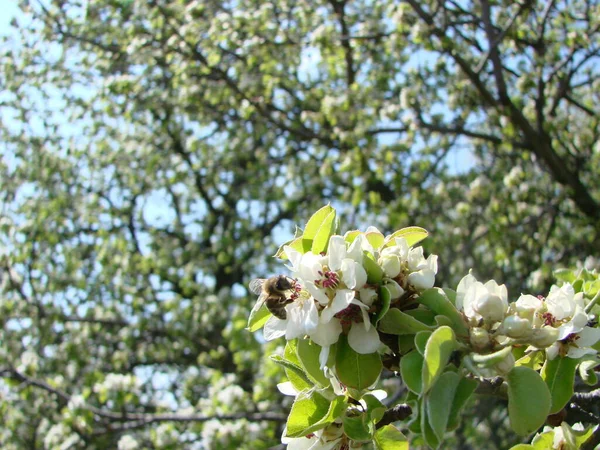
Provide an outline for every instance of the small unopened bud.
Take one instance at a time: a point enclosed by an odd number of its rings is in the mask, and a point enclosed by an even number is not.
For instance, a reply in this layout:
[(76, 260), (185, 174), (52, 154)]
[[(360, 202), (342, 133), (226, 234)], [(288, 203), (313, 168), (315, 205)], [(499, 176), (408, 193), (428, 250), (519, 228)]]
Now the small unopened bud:
[(530, 344), (538, 348), (545, 348), (550, 346), (556, 342), (558, 338), (559, 334), (559, 330), (555, 328), (549, 327), (542, 327), (544, 328), (534, 329), (531, 337), (529, 340)]
[(396, 282), (395, 281), (390, 279), (385, 282), (384, 287), (387, 288), (390, 293), (390, 299), (393, 300), (400, 298), (405, 292), (403, 288)]
[(515, 358), (511, 351), (501, 362), (500, 362), (493, 367), (498, 371), (500, 375), (504, 375), (511, 371), (514, 366), (515, 362)]
[(409, 274), (408, 278), (408, 282), (418, 290), (425, 290), (433, 287), (435, 280), (435, 272), (430, 269), (423, 269)]
[(479, 351), (484, 349), (488, 347), (490, 343), (490, 337), (488, 331), (482, 328), (477, 327), (470, 329), (470, 342), (474, 349)]
[(512, 315), (505, 318), (500, 331), (507, 336), (513, 338), (520, 338), (525, 336), (531, 332), (531, 324), (528, 320), (514, 315)]
[(483, 318), (484, 320), (492, 322), (497, 322), (502, 321), (506, 312), (507, 306), (506, 302), (498, 295), (492, 292), (489, 296), (478, 303), (476, 310)]
[(359, 297), (361, 302), (368, 306), (371, 306), (378, 296), (376, 290), (372, 288), (363, 288), (358, 291), (359, 293)]
[(401, 270), (401, 265), (400, 258), (395, 255), (387, 255), (381, 258), (381, 266), (386, 276), (391, 278), (395, 278), (400, 274)]

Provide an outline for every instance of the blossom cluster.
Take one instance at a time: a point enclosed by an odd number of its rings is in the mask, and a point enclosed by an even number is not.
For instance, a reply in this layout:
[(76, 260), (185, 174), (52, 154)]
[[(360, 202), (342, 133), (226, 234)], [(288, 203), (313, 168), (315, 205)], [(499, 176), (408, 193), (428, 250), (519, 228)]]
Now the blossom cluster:
[[(589, 326), (593, 316), (585, 310), (583, 293), (575, 293), (574, 287), (570, 283), (566, 283), (561, 286), (552, 286), (549, 293), (546, 297), (523, 294), (514, 302), (509, 304), (507, 290), (504, 285), (498, 285), (493, 279), (485, 283), (479, 282), (472, 274), (468, 274), (459, 283), (456, 294), (456, 306), (463, 314), (469, 325), (470, 343), (475, 351), (483, 353), (503, 347), (515, 345), (528, 345), (528, 351), (545, 350), (547, 358), (552, 360), (558, 356), (574, 358), (579, 358), (596, 353), (592, 346), (600, 340), (600, 329)], [(515, 361), (512, 353), (507, 353), (504, 361), (496, 368), (500, 374), (505, 373), (511, 369)]]
[(393, 301), (433, 287), (437, 270), (437, 255), (431, 255), (425, 259), (422, 247), (410, 248), (405, 238), (392, 236), (385, 238), (376, 228), (372, 227), (364, 233), (330, 236), (327, 251), (319, 254), (310, 251), (303, 254), (290, 246), (284, 246), (285, 253), (290, 262), (289, 268), (296, 284), (297, 294), (294, 301), (286, 305), (286, 320), (273, 316), (265, 324), (264, 331), (265, 339), (270, 340), (284, 335), (288, 340), (306, 336), (322, 347), (320, 361), (323, 368), (326, 363), (330, 346), (336, 343), (342, 333), (347, 333), (349, 345), (358, 353), (364, 354), (376, 352), (380, 345), (378, 332), (371, 322), (371, 315), (376, 314), (381, 305), (380, 298), (380, 288), (385, 287)]

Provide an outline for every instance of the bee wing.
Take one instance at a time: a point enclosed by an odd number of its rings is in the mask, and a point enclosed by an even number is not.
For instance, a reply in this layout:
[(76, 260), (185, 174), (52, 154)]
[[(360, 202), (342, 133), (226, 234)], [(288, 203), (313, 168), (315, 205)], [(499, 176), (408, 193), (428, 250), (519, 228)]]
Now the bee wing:
[(258, 295), (262, 294), (262, 287), (266, 279), (257, 278), (252, 280), (251, 280), (249, 284), (249, 288), (252, 293)]
[(265, 302), (268, 297), (265, 293), (261, 293), (251, 311), (250, 316), (252, 317), (262, 306)]

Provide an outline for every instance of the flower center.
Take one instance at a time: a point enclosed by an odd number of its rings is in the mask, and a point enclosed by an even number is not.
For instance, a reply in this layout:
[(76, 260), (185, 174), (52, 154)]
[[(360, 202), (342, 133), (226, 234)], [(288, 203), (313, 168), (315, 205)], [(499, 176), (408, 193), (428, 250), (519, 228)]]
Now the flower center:
[(542, 318), (544, 321), (544, 325), (550, 326), (554, 326), (556, 322), (556, 320), (554, 316), (549, 312), (546, 312), (542, 314)]
[(337, 273), (332, 271), (327, 270), (326, 272), (320, 271), (318, 273), (322, 278), (314, 281), (315, 285), (319, 287), (328, 288), (336, 288), (339, 283), (339, 277)]

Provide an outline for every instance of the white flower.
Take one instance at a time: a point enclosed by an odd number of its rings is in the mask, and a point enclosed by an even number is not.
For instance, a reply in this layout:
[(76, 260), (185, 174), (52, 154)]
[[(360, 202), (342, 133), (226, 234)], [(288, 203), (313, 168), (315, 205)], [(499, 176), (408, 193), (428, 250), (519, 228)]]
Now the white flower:
[(530, 332), (532, 328), (531, 324), (529, 320), (515, 315), (510, 315), (512, 316), (507, 316), (504, 320), (500, 331), (505, 334), (509, 337), (516, 338), (522, 337), (526, 335)]
[(468, 273), (458, 284), (456, 298), (456, 306), (459, 310), (463, 310), (465, 315), (469, 318), (477, 321), (481, 319), (492, 322), (498, 322), (503, 320), (508, 308), (507, 291), (505, 285), (498, 285), (493, 279), (484, 284), (480, 282), (472, 275)]
[(399, 256), (395, 255), (386, 255), (379, 260), (380, 264), (386, 276), (390, 278), (395, 278), (400, 274), (401, 270), (401, 262)]
[[(437, 270), (437, 255), (431, 255), (425, 260), (422, 247), (410, 248), (405, 238), (395, 238), (395, 245), (382, 249), (379, 263), (383, 268), (391, 273), (395, 273), (395, 263), (393, 257), (397, 257), (408, 273), (407, 282), (418, 290), (424, 290), (433, 287)], [(387, 275), (393, 278), (393, 276)]]
[(300, 295), (296, 300), (285, 306), (287, 319), (282, 320), (272, 315), (267, 321), (263, 331), (265, 340), (269, 341), (279, 337), (285, 335), (287, 340), (294, 339), (313, 332), (317, 328), (319, 321), (319, 315), (313, 297), (306, 295)]
[(566, 283), (562, 287), (552, 286), (548, 295), (545, 300), (545, 303), (548, 310), (557, 320), (562, 320), (566, 318), (570, 318), (574, 316), (578, 305), (583, 310), (583, 298), (581, 293), (576, 295), (571, 284)]
[(293, 438), (286, 437), (287, 427), (283, 432), (281, 441), (283, 444), (287, 444), (287, 450), (329, 450), (341, 448), (338, 446), (342, 440), (343, 431), (343, 427), (334, 423), (323, 429), (317, 431), (305, 437)]
[(347, 288), (352, 289), (359, 289), (363, 288), (367, 281), (367, 275), (365, 270), (362, 265), (363, 256), (362, 249), (362, 244), (364, 237), (360, 234), (347, 249), (347, 244), (342, 236), (335, 235), (330, 238), (327, 252), (329, 269), (335, 272), (341, 272), (343, 281)]
[(139, 445), (137, 441), (130, 435), (123, 435), (118, 442), (118, 450), (135, 450), (139, 448)]
[(542, 315), (546, 324), (558, 328), (557, 341), (545, 350), (549, 359), (553, 359), (558, 355), (566, 356), (572, 358), (579, 358), (588, 354), (595, 354), (596, 350), (591, 348), (600, 338), (600, 329), (587, 326), (589, 318), (584, 309), (583, 294), (574, 292), (572, 285), (565, 283), (562, 287), (552, 286), (549, 294), (544, 303), (547, 311)]

